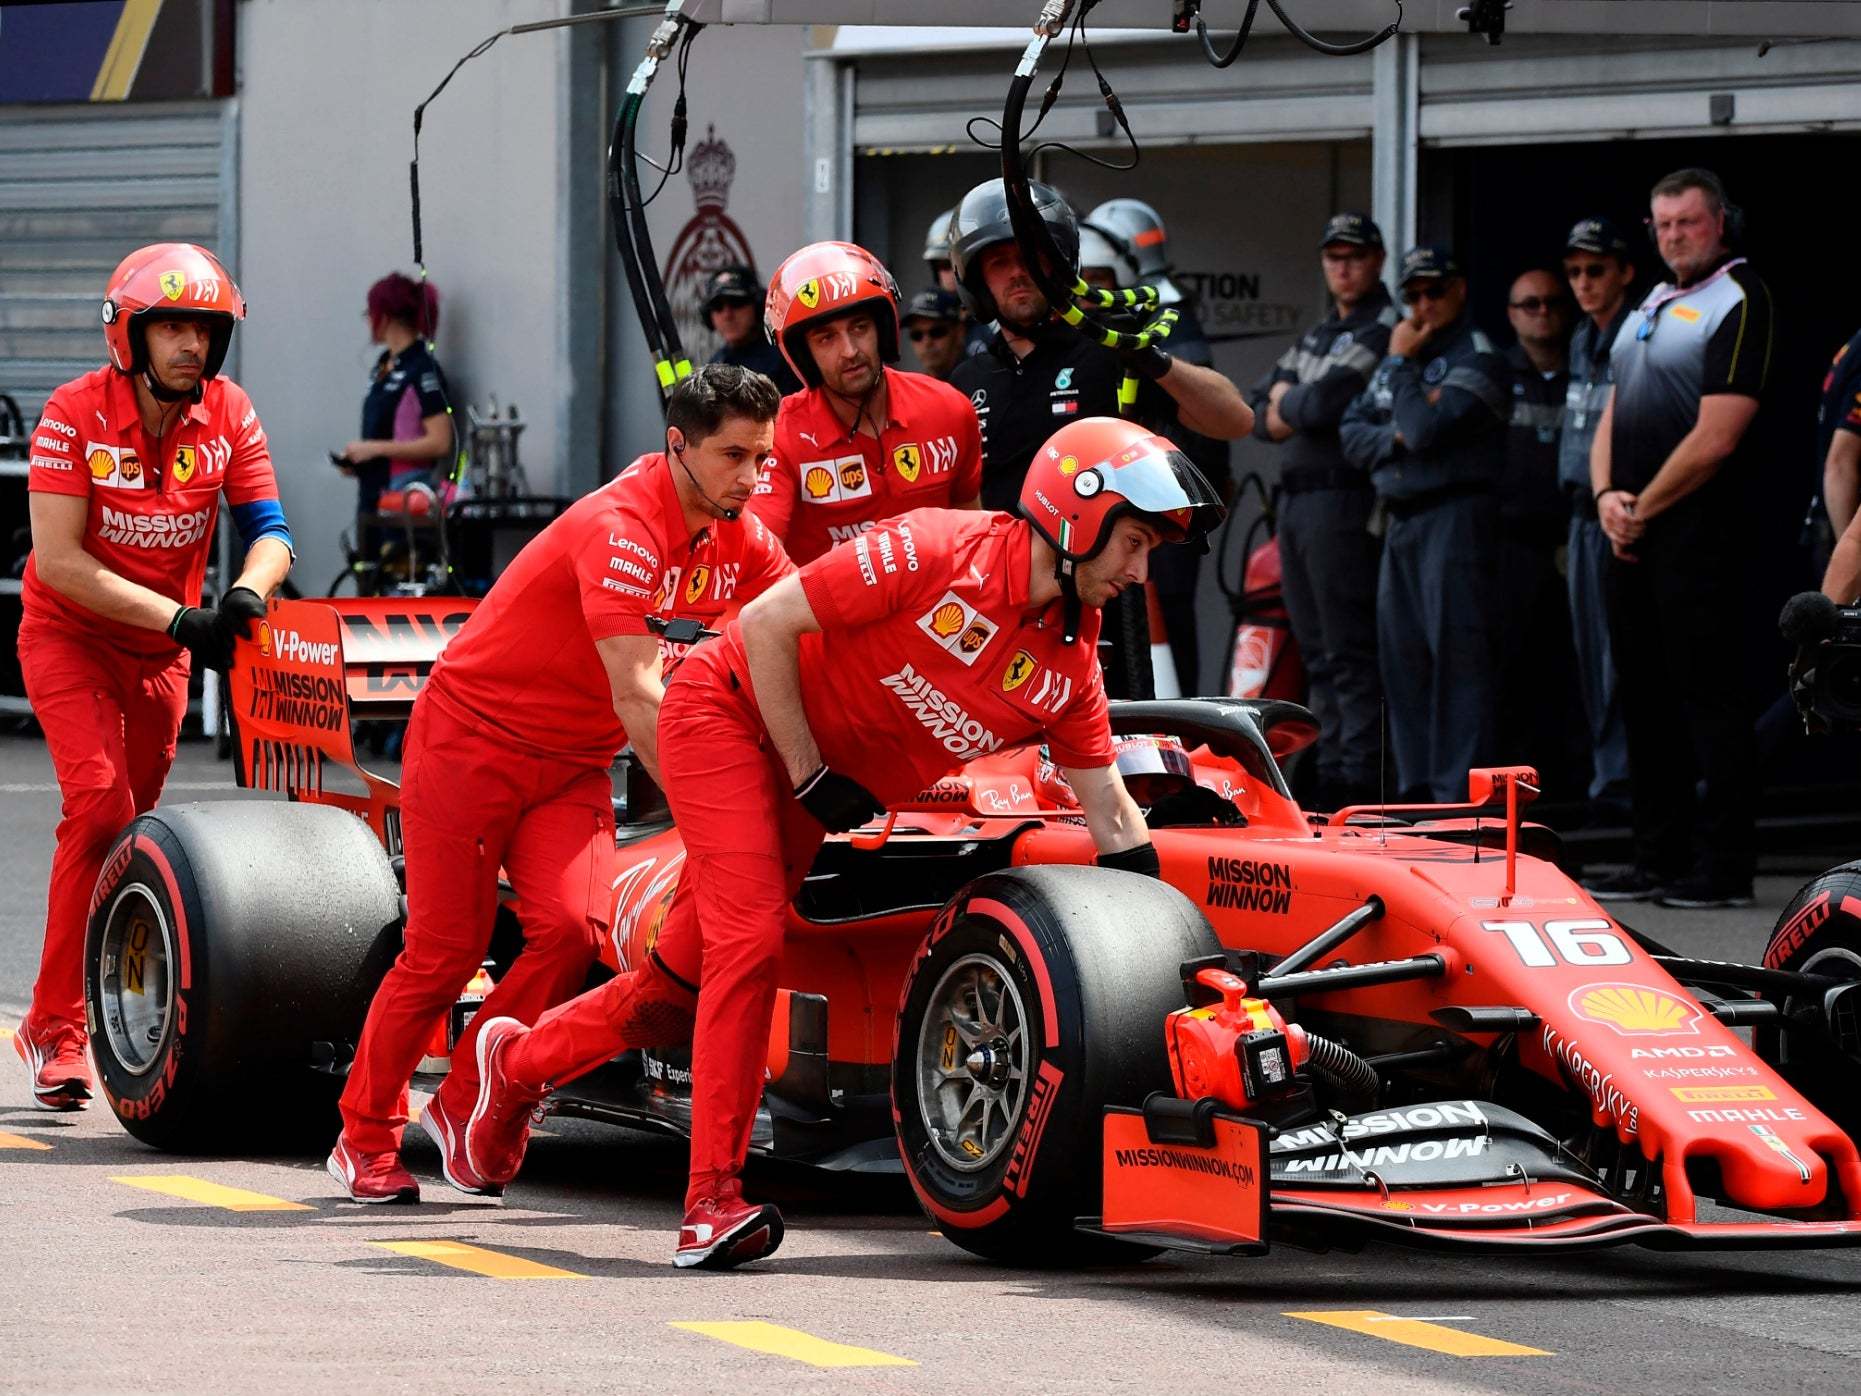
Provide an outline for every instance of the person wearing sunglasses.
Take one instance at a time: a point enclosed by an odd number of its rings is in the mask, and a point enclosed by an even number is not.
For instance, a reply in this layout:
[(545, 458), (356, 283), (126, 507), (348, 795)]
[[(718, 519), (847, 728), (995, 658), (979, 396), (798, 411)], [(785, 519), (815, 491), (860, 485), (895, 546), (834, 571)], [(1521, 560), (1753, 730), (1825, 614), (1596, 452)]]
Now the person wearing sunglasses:
[(1774, 348), (1774, 308), (1769, 288), (1736, 250), (1741, 216), (1714, 173), (1685, 168), (1659, 180), (1650, 192), (1650, 232), (1672, 278), (1653, 289), (1621, 329), (1611, 351), (1615, 380), (1592, 445), (1589, 470), (1602, 528), (1612, 543), (1607, 596), (1633, 775), (1635, 865), (1620, 876), (1587, 884), (1597, 898), (1650, 900), (1687, 910), (1752, 904), (1758, 762), (1750, 703), (1739, 673), (1725, 666), (1727, 620), (1744, 614), (1753, 485), (1778, 468), (1761, 412)]
[(1376, 799), (1382, 783), (1380, 767), (1382, 695), (1376, 649), (1376, 592), (1381, 543), (1368, 529), (1376, 499), (1367, 472), (1345, 460), (1339, 441), (1339, 421), (1384, 356), (1399, 314), (1382, 280), (1386, 251), (1380, 227), (1364, 213), (1344, 211), (1329, 217), (1321, 233), (1320, 258), (1332, 311), (1287, 349), (1251, 392), (1255, 439), (1282, 446), (1278, 540), (1286, 608), (1308, 679), (1308, 702), (1320, 726), (1313, 807), (1327, 810)]
[(1467, 315), (1468, 285), (1455, 256), (1444, 246), (1421, 245), (1404, 255), (1398, 279), (1407, 316), (1391, 330), (1388, 354), (1340, 421), (1340, 440), (1346, 460), (1369, 473), (1386, 526), (1377, 590), (1378, 648), (1399, 797), (1455, 801), (1465, 798), (1467, 769), (1495, 759), (1498, 695), (1496, 682), (1498, 485), (1512, 404), (1505, 361)]
[(1542, 787), (1559, 799), (1576, 793), (1588, 779), (1567, 604), (1556, 556), (1567, 532), (1568, 508), (1558, 484), (1558, 457), (1568, 385), (1567, 346), (1571, 322), (1570, 305), (1561, 270), (1529, 268), (1514, 279), (1508, 294), (1507, 316), (1516, 341), (1503, 356), (1510, 374), (1511, 411), (1498, 498), (1501, 523), (1499, 546), (1501, 604), (1509, 621), (1500, 630), (1501, 757), (1529, 763), (1538, 768)]
[(1617, 692), (1616, 668), (1611, 651), (1604, 586), (1611, 546), (1600, 524), (1590, 481), (1589, 457), (1592, 439), (1613, 382), (1611, 349), (1633, 307), (1629, 293), (1637, 275), (1628, 242), (1610, 219), (1590, 216), (1573, 225), (1567, 237), (1562, 269), (1581, 319), (1571, 339), (1564, 421), (1559, 447), (1558, 477), (1568, 501), (1566, 580), (1581, 702), (1588, 729), (1592, 766), (1589, 793), (1592, 823), (1623, 824), (1628, 820), (1631, 792), (1626, 731)]
[(922, 374), (946, 383), (956, 365), (964, 359), (963, 310), (959, 297), (953, 292), (940, 289), (928, 289), (915, 294), (901, 321)]

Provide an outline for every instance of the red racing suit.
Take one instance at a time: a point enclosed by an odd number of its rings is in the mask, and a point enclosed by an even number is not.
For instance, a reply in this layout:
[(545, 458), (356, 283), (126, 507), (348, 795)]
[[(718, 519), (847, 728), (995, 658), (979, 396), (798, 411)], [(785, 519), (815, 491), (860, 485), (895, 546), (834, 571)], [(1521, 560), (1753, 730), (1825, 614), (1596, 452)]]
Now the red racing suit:
[[(1063, 643), (1059, 603), (1029, 610), (1031, 527), (1007, 514), (932, 509), (888, 520), (802, 568), (801, 582), (822, 630), (800, 639), (799, 664), (804, 713), (825, 761), (890, 805), (902, 802), (966, 760), (1045, 735), (1057, 765), (1072, 768), (1103, 768), (1115, 759), (1097, 654), (1098, 612), (1089, 610), (1073, 645)], [(508, 1072), (521, 1085), (561, 1084), (628, 1048), (693, 1044), (690, 1206), (743, 1166), (760, 1091), (788, 906), (825, 834), (794, 798), (791, 780), (770, 741), (751, 687), (739, 629), (734, 623), (721, 639), (700, 649), (673, 680), (661, 710), (660, 755), (667, 793), (688, 860), (660, 935), (647, 961), (549, 1015), (510, 1053)]]
[[(440, 658), (415, 705), (406, 743), (401, 810), (409, 913), (403, 950), (373, 999), (341, 1103), (345, 1138), (361, 1154), (396, 1149), (407, 1118), (407, 1084), (436, 1025), (480, 965), (493, 935), (500, 869), (509, 877), (526, 943), (452, 1054), (453, 1067), (441, 1089), (444, 1107), (462, 1121), (477, 1096), (476, 1024), (501, 1015), (529, 1022), (580, 987), (609, 925), (616, 852), (610, 766), (626, 739), (596, 642), (613, 637), (649, 635), (646, 616), (689, 617), (714, 625), (793, 568), (780, 546), (755, 518), (688, 527), (664, 454), (654, 453), (578, 502), (521, 551)], [(661, 641), (661, 662), (669, 671), (683, 655)]]
[(775, 444), (749, 506), (781, 541), (797, 565), (803, 565), (882, 520), (918, 508), (966, 505), (980, 496), (982, 472), (981, 436), (976, 412), (964, 395), (930, 376), (886, 368), (888, 422), (879, 437), (850, 433), (835, 413), (823, 387), (785, 396), (777, 418)]
[[(83, 1030), (82, 956), (91, 895), (108, 845), (132, 818), (154, 807), (175, 754), (175, 740), (187, 701), (190, 656), (164, 633), (104, 618), (44, 583), (31, 556), (24, 574), (18, 649), (28, 698), (46, 739), (63, 800), (51, 870), (45, 941), (28, 1020), (40, 1034), (59, 1023)], [(88, 499), (83, 548), (109, 570), (180, 604), (198, 605), (222, 493), (247, 546), (268, 535), (290, 544), (263, 429), (245, 391), (224, 376), (211, 379), (166, 435), (154, 440), (144, 431), (132, 379), (106, 366), (55, 389), (33, 434), (29, 460), (29, 490)]]

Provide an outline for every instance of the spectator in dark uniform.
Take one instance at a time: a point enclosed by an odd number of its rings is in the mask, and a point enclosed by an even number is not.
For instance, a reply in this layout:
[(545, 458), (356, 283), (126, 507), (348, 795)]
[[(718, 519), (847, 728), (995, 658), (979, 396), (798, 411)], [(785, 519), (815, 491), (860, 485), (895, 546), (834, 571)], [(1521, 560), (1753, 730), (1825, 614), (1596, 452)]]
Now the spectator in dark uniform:
[(941, 381), (948, 381), (957, 364), (965, 357), (963, 350), (964, 315), (961, 300), (955, 293), (938, 289), (928, 289), (914, 296), (900, 322), (922, 372)]
[(1563, 267), (1582, 319), (1571, 341), (1566, 406), (1560, 443), (1558, 475), (1570, 509), (1566, 553), (1567, 590), (1581, 701), (1588, 728), (1592, 772), (1589, 787), (1592, 822), (1618, 823), (1627, 821), (1631, 794), (1627, 739), (1617, 688), (1617, 673), (1611, 650), (1604, 584), (1611, 548), (1598, 520), (1589, 467), (1591, 444), (1613, 381), (1612, 347), (1633, 305), (1629, 297), (1636, 273), (1627, 241), (1610, 220), (1590, 217), (1574, 225), (1567, 238)]
[(768, 376), (784, 396), (801, 390), (801, 384), (768, 337), (763, 322), (764, 289), (750, 269), (741, 265), (724, 267), (713, 273), (700, 308), (707, 326), (725, 342), (709, 362), (736, 365)]
[(1307, 679), (1310, 706), (1318, 720), (1316, 808), (1327, 809), (1378, 797), (1382, 688), (1376, 659), (1376, 600), (1381, 541), (1369, 531), (1375, 497), (1367, 471), (1345, 460), (1338, 434), (1339, 421), (1384, 356), (1398, 315), (1381, 279), (1386, 254), (1380, 228), (1363, 213), (1344, 212), (1329, 218), (1321, 235), (1322, 268), (1334, 310), (1285, 352), (1252, 392), (1256, 439), (1285, 445), (1279, 480), (1283, 495), (1278, 521), (1283, 596)]
[(1493, 762), (1497, 708), (1496, 659), (1497, 501), (1510, 403), (1505, 362), (1467, 316), (1467, 284), (1458, 264), (1446, 247), (1422, 245), (1405, 254), (1400, 271), (1402, 298), (1411, 313), (1391, 330), (1389, 352), (1339, 424), (1345, 459), (1369, 473), (1387, 522), (1377, 593), (1379, 667), (1388, 703), (1390, 742), (1401, 797), (1451, 801), (1465, 800), (1468, 768)]
[(1569, 613), (1556, 556), (1567, 532), (1568, 508), (1558, 482), (1558, 453), (1568, 385), (1569, 302), (1561, 274), (1534, 268), (1515, 278), (1508, 297), (1508, 319), (1517, 341), (1504, 355), (1510, 373), (1511, 413), (1498, 498), (1500, 517), (1500, 754), (1505, 761), (1536, 765), (1544, 789), (1559, 797), (1573, 795), (1587, 784), (1589, 762), (1583, 751)]
[(1727, 663), (1727, 630), (1736, 632), (1745, 599), (1749, 487), (1772, 462), (1762, 458), (1758, 421), (1773, 345), (1773, 311), (1769, 289), (1735, 251), (1738, 216), (1712, 172), (1687, 168), (1661, 179), (1651, 191), (1651, 228), (1673, 279), (1654, 288), (1622, 329), (1613, 348), (1614, 385), (1592, 446), (1591, 471), (1601, 524), (1612, 545), (1608, 602), (1632, 767), (1636, 863), (1626, 873), (1590, 882), (1591, 894), (1604, 899), (1648, 899), (1683, 908), (1742, 906), (1752, 903), (1757, 762), (1752, 716), (1740, 666)]

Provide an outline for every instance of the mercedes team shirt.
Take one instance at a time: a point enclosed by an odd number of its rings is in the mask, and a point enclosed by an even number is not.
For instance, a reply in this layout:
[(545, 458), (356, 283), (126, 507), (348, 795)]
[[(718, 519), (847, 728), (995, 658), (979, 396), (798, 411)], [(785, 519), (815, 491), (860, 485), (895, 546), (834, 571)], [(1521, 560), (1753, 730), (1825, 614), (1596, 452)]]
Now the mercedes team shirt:
[[(1044, 734), (1057, 765), (1078, 769), (1104, 767), (1114, 760), (1102, 674), (1096, 656), (1100, 613), (1087, 607), (1075, 642), (1063, 643), (1060, 602), (1029, 609), (1031, 525), (1002, 513), (927, 509), (888, 520), (802, 568), (799, 578), (822, 631), (800, 637), (801, 694), (808, 724), (825, 761), (889, 804), (901, 803), (964, 762)], [(733, 623), (710, 656), (749, 683), (739, 628)]]
[[(246, 392), (225, 376), (209, 379), (166, 434), (152, 440), (144, 430), (132, 380), (108, 365), (55, 389), (31, 437), (28, 490), (86, 498), (88, 506), (82, 546), (108, 570), (180, 604), (198, 605), (220, 498), (224, 494), (246, 547), (266, 536), (290, 543), (264, 430)], [(179, 647), (164, 633), (101, 617), (44, 583), (31, 556), (24, 573), (22, 602), (25, 617), (140, 655), (176, 654)]]
[[(613, 637), (650, 635), (646, 617), (691, 618), (713, 627), (795, 568), (779, 544), (753, 515), (731, 522), (713, 518), (695, 532), (688, 527), (664, 453), (639, 457), (622, 475), (575, 503), (519, 553), (435, 664), (426, 693), (520, 749), (607, 765), (627, 740), (595, 642)], [(662, 662), (669, 673), (690, 647), (660, 639)]]
[(822, 389), (816, 388), (784, 397), (777, 419), (774, 449), (749, 505), (797, 563), (805, 565), (838, 543), (852, 540), (880, 520), (918, 508), (963, 505), (979, 497), (982, 477), (981, 435), (976, 413), (965, 395), (929, 376), (886, 368), (888, 422), (878, 437), (848, 432)]

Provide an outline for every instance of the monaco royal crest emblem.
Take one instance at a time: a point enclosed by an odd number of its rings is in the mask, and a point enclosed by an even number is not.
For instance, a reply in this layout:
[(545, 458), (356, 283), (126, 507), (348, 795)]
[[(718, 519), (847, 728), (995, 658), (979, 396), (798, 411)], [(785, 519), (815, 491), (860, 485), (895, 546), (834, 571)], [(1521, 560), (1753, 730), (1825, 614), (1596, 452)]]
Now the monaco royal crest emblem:
[(716, 136), (714, 126), (707, 126), (706, 138), (692, 149), (686, 167), (696, 207), (695, 215), (678, 234), (663, 270), (668, 300), (690, 360), (695, 366), (710, 360), (722, 343), (705, 325), (700, 309), (708, 277), (723, 266), (744, 265), (755, 275), (755, 261), (745, 235), (725, 211), (737, 161), (727, 143)]

